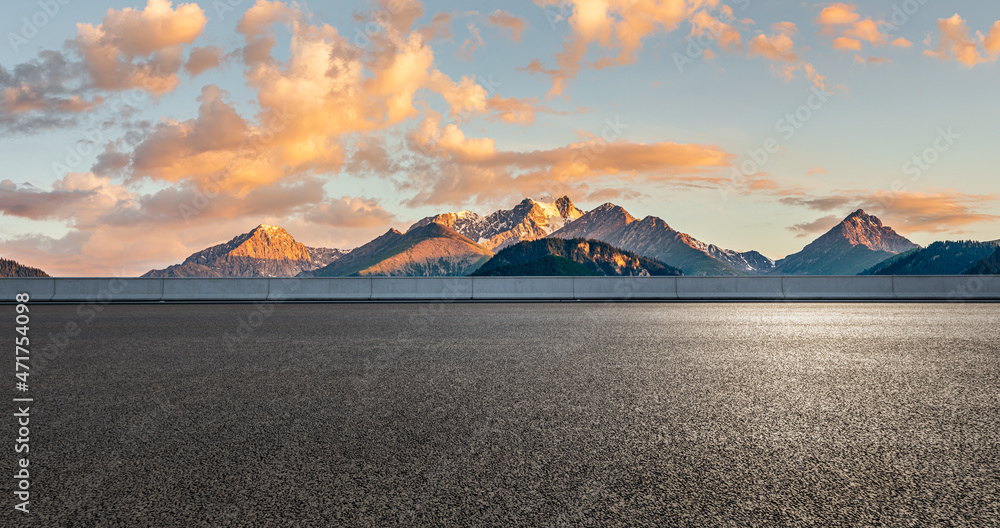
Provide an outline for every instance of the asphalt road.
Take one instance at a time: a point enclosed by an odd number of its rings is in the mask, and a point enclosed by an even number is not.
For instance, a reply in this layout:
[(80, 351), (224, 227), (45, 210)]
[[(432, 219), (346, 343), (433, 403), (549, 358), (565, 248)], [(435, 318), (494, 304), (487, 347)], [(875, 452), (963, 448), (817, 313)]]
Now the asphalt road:
[[(411, 305), (288, 305), (108, 306), (91, 319), (76, 306), (35, 306), (32, 311), (31, 514), (14, 512), (13, 480), (4, 478), (2, 526), (988, 526), (1000, 523), (1000, 305), (914, 304), (489, 304)], [(13, 403), (1, 428), (4, 466), (15, 471)]]

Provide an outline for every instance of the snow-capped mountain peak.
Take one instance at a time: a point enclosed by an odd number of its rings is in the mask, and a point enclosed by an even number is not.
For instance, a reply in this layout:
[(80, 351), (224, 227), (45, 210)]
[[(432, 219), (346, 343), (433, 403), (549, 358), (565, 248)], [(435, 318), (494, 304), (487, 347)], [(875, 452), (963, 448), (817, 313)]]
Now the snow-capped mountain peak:
[(408, 229), (412, 230), (434, 222), (448, 227), (494, 251), (498, 251), (503, 248), (523, 240), (533, 240), (544, 238), (582, 216), (584, 212), (574, 206), (570, 199), (564, 196), (552, 202), (542, 201), (526, 198), (510, 210), (500, 210), (485, 217), (469, 211), (463, 211), (455, 213), (445, 213), (423, 219)]

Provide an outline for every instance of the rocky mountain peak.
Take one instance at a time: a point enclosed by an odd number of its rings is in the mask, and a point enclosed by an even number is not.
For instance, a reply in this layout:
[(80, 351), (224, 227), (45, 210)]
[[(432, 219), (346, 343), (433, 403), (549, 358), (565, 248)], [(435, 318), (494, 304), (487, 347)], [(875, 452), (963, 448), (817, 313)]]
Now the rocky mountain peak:
[(879, 219), (859, 209), (845, 218), (842, 222), (809, 244), (801, 251), (778, 261), (774, 272), (789, 275), (854, 275), (862, 272), (896, 254), (920, 247), (883, 224)]
[(591, 211), (588, 215), (593, 215), (596, 217), (619, 217), (627, 224), (638, 220), (622, 207), (611, 203), (605, 203)]
[(255, 228), (226, 242), (192, 254), (182, 264), (169, 267), (163, 270), (153, 270), (143, 276), (154, 277), (258, 277), (293, 276), (303, 271), (326, 265), (342, 256), (344, 252), (335, 249), (319, 248), (310, 248), (297, 241), (283, 227), (266, 224), (261, 224)]
[(307, 247), (297, 241), (283, 228), (266, 224), (262, 224), (251, 231), (245, 237), (238, 237), (229, 243), (234, 246), (226, 253), (230, 256), (272, 260), (311, 261), (311, 256)]
[(562, 217), (567, 218), (575, 219), (585, 214), (583, 211), (577, 208), (568, 196), (564, 196), (555, 200), (554, 204)]
[(647, 216), (640, 222), (642, 223), (658, 229), (674, 231), (664, 220), (658, 217), (651, 216)]
[(859, 209), (847, 217), (844, 222), (860, 225), (867, 224), (881, 227), (884, 225), (877, 216), (867, 214), (863, 209)]
[(526, 198), (509, 210), (499, 210), (485, 217), (472, 212), (444, 213), (423, 219), (415, 223), (409, 228), (408, 233), (431, 223), (441, 224), (452, 229), (476, 243), (495, 251), (523, 240), (534, 240), (548, 236), (583, 215), (583, 211), (576, 208), (568, 197), (563, 197), (552, 202), (542, 201)]
[(850, 215), (828, 234), (823, 236), (843, 237), (853, 245), (861, 245), (877, 251), (885, 251), (896, 253), (907, 251), (918, 246), (896, 232), (890, 227), (884, 226), (880, 218), (867, 214), (864, 210), (860, 209)]

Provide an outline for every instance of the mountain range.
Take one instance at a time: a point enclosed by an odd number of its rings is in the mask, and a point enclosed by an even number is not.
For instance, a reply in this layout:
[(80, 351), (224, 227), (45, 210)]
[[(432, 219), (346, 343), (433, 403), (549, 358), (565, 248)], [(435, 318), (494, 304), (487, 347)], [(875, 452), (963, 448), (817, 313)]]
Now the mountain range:
[(0, 258), (0, 277), (15, 278), (50, 277), (47, 273), (39, 269), (23, 265), (15, 261)]
[(550, 238), (533, 241), (524, 241), (504, 249), (471, 275), (478, 276), (681, 276), (681, 271), (656, 260), (616, 248), (604, 242), (580, 239), (567, 240)]
[(638, 220), (621, 207), (613, 204), (607, 203), (587, 213), (568, 225), (552, 234), (552, 238), (571, 239), (581, 238), (602, 241), (624, 250), (659, 260), (666, 264), (683, 270), (685, 275), (738, 275), (765, 272), (773, 268), (774, 262), (755, 251), (742, 253), (703, 243), (686, 234), (676, 231), (660, 218), (648, 216), (642, 220)]
[[(501, 253), (524, 242), (545, 240), (601, 242), (623, 255), (652, 260), (689, 276), (791, 275), (856, 275), (904, 254), (923, 249), (860, 209), (798, 252), (776, 261), (756, 251), (735, 251), (704, 242), (672, 228), (665, 220), (651, 215), (640, 220), (618, 205), (607, 203), (585, 213), (566, 196), (552, 200), (525, 199), (512, 208), (482, 215), (469, 211), (439, 213), (413, 223), (405, 233), (393, 229), (354, 250), (306, 247), (282, 228), (263, 224), (229, 241), (193, 254), (182, 263), (146, 273), (144, 277), (397, 276), (454, 276), (474, 273)], [(596, 273), (594, 256), (580, 249), (544, 244), (520, 249), (522, 255), (503, 264), (492, 264), (485, 270), (539, 270), (542, 263), (554, 272), (589, 270)]]

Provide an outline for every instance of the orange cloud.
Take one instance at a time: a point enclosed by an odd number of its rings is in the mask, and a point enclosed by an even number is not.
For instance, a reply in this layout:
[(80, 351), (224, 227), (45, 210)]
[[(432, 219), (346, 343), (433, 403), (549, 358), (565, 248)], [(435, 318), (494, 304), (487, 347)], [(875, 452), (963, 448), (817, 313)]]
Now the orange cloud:
[[(683, 21), (689, 21), (699, 13), (711, 14), (722, 10), (719, 0), (535, 0), (540, 7), (553, 6), (571, 10), (568, 21), (572, 34), (566, 38), (564, 49), (556, 55), (557, 68), (545, 69), (537, 59), (527, 67), (527, 71), (547, 74), (553, 82), (549, 97), (562, 95), (569, 81), (575, 78), (582, 66), (583, 59), (591, 45), (606, 50), (608, 54), (595, 60), (589, 65), (598, 69), (634, 63), (645, 39), (655, 35), (672, 33)], [(730, 27), (724, 34), (725, 45), (731, 48), (740, 40)], [(700, 31), (715, 24), (702, 17)]]
[(820, 13), (816, 20), (818, 24), (826, 26), (837, 25), (848, 25), (853, 24), (861, 18), (854, 5), (843, 3), (835, 3), (824, 8)]
[[(220, 187), (236, 194), (295, 175), (333, 173), (343, 168), (354, 134), (378, 132), (421, 116), (419, 93), (428, 90), (441, 96), (449, 106), (451, 117), (464, 118), (491, 112), (491, 106), (512, 119), (526, 120), (527, 104), (511, 109), (512, 103), (494, 96), (492, 106), (485, 89), (468, 76), (456, 81), (435, 68), (434, 54), (420, 29), (405, 33), (398, 29), (411, 27), (420, 5), (410, 2), (394, 11), (394, 15), (374, 20), (383, 30), (370, 36), (367, 48), (360, 48), (329, 25), (313, 25), (308, 14), (277, 1), (257, 0), (236, 26), (247, 42), (242, 52), (247, 83), (256, 90), (259, 112), (253, 120), (241, 117), (215, 86), (203, 90), (198, 118), (180, 122), (162, 122), (134, 152), (131, 166), (133, 179), (148, 178), (176, 183), (189, 182), (203, 189)], [(280, 63), (270, 53), (276, 42), (275, 26), (281, 24), (292, 30), (288, 59)]]
[[(361, 48), (329, 25), (313, 24), (308, 14), (282, 3), (260, 0), (247, 11), (237, 28), (247, 41), (242, 52), (247, 83), (257, 91), (258, 113), (253, 118), (241, 116), (220, 88), (209, 85), (202, 90), (198, 117), (184, 121), (167, 120), (157, 125), (133, 151), (127, 171), (132, 182), (147, 179), (244, 196), (254, 189), (309, 175), (327, 175), (358, 170), (384, 175), (399, 166), (379, 146), (363, 138), (411, 122), (421, 123), (415, 135), (433, 139), (433, 149), (443, 149), (472, 160), (489, 157), (495, 150), (490, 139), (466, 138), (459, 124), (475, 116), (512, 124), (531, 124), (539, 112), (556, 113), (531, 98), (508, 98), (492, 95), (472, 77), (453, 79), (436, 68), (434, 54), (421, 29), (401, 33), (397, 27), (411, 27), (413, 19), (384, 17), (372, 21), (380, 27)], [(291, 31), (288, 58), (280, 62), (273, 57), (277, 25), (286, 25)], [(431, 110), (422, 95), (427, 92), (439, 95), (448, 106), (443, 114)], [(415, 13), (418, 5), (410, 3), (408, 12)], [(442, 124), (443, 115), (456, 122)]]
[(587, 52), (587, 46), (585, 42), (579, 39), (567, 38), (564, 42), (563, 50), (556, 54), (557, 67), (552, 69), (546, 69), (538, 59), (533, 59), (527, 67), (520, 69), (531, 73), (545, 74), (551, 78), (552, 87), (546, 96), (551, 97), (562, 94), (570, 81), (576, 78), (582, 66), (583, 59)]
[(315, 225), (321, 225), (344, 228), (362, 228), (366, 229), (381, 228), (394, 220), (395, 216), (384, 210), (377, 200), (368, 198), (346, 197), (338, 199), (333, 199), (317, 204), (305, 211), (302, 215), (303, 220)]
[(213, 84), (202, 88), (198, 117), (185, 121), (168, 121), (157, 126), (133, 151), (131, 165), (133, 179), (146, 177), (175, 183), (187, 180), (194, 180), (204, 188), (213, 177), (222, 173), (229, 167), (236, 169), (229, 175), (225, 187), (251, 183), (248, 173), (253, 172), (259, 177), (260, 183), (269, 183), (281, 176), (273, 171), (266, 177), (261, 173), (263, 169), (254, 156), (258, 152), (248, 148), (246, 155), (240, 155), (237, 150), (246, 143), (253, 129), (224, 98), (225, 92)]
[(74, 210), (84, 202), (93, 199), (93, 192), (70, 189), (59, 189), (52, 192), (42, 192), (36, 188), (27, 184), (18, 185), (8, 179), (0, 182), (0, 208), (4, 216), (9, 216), (25, 218), (33, 220), (47, 220), (51, 219), (60, 220), (71, 218)]
[(494, 118), (507, 123), (512, 123), (524, 125), (531, 125), (535, 120), (535, 114), (538, 107), (537, 99), (533, 98), (529, 99), (504, 99), (497, 96), (493, 96), (487, 102), (490, 110), (494, 112)]
[(87, 70), (96, 88), (113, 91), (141, 88), (154, 94), (161, 94), (174, 90), (179, 83), (177, 73), (183, 63), (182, 59), (183, 45), (192, 43), (202, 32), (207, 21), (203, 11), (196, 3), (181, 4), (174, 8), (169, 0), (149, 0), (144, 10), (127, 8), (117, 11), (109, 8), (101, 25), (77, 24), (77, 37), (73, 43), (82, 56)]
[(24, 84), (3, 88), (0, 92), (0, 111), (6, 114), (19, 114), (38, 111), (50, 111), (62, 113), (77, 113), (91, 111), (100, 100), (88, 101), (77, 95), (62, 98), (56, 97), (48, 97), (43, 90), (33, 86)]
[(989, 34), (983, 42), (985, 52), (994, 57), (1000, 54), (1000, 21), (996, 21), (993, 25)]
[(841, 51), (861, 51), (865, 42), (876, 48), (888, 44), (897, 47), (908, 48), (913, 44), (905, 38), (899, 37), (889, 42), (883, 27), (894, 28), (895, 26), (884, 20), (875, 20), (869, 17), (862, 18), (856, 11), (855, 4), (837, 3), (830, 5), (823, 9), (815, 21), (821, 27), (820, 34), (832, 37), (833, 49)]
[(465, 40), (457, 54), (458, 57), (471, 60), (473, 57), (476, 50), (480, 47), (485, 46), (485, 42), (482, 38), (479, 28), (473, 23), (471, 23), (466, 27), (469, 32), (469, 37)]
[(494, 95), (486, 101), (490, 120), (527, 126), (534, 123), (537, 114), (541, 113), (545, 114), (566, 115), (573, 113), (586, 113), (587, 109), (579, 108), (573, 112), (557, 111), (547, 106), (540, 104), (537, 98), (504, 98)]
[(884, 64), (893, 62), (890, 59), (882, 57), (877, 57), (871, 56), (866, 58), (859, 55), (854, 55), (855, 62), (862, 64)]
[(886, 44), (886, 39), (879, 26), (878, 23), (869, 18), (856, 22), (850, 29), (845, 31), (844, 35), (848, 37), (867, 42), (876, 47)]
[(970, 69), (981, 63), (996, 61), (1000, 56), (1000, 21), (996, 22), (987, 36), (977, 32), (974, 37), (970, 35), (970, 31), (964, 19), (956, 14), (950, 18), (939, 19), (937, 24), (938, 28), (938, 44), (936, 48), (925, 50), (924, 55), (946, 60), (952, 59), (966, 66)]
[(996, 222), (1000, 216), (978, 212), (976, 208), (985, 207), (1000, 200), (998, 194), (982, 195), (967, 194), (951, 190), (939, 190), (941, 191), (919, 192), (906, 191), (894, 193), (889, 201), (883, 200), (871, 204), (872, 210), (884, 209), (884, 215), (889, 219), (895, 219), (899, 225), (912, 231), (933, 232), (943, 232), (982, 222)]
[(795, 233), (797, 238), (802, 238), (809, 237), (818, 233), (824, 233), (828, 231), (838, 224), (843, 219), (835, 215), (829, 215), (820, 218), (812, 222), (798, 224), (785, 228)]
[(842, 51), (847, 50), (861, 50), (862, 46), (861, 42), (859, 40), (847, 37), (839, 37), (833, 40), (833, 45), (834, 49)]
[(1000, 199), (1000, 195), (995, 194), (983, 195), (969, 194), (948, 189), (923, 192), (911, 191), (897, 192), (858, 190), (840, 192), (836, 194), (815, 196), (803, 195), (787, 196), (779, 200), (782, 204), (805, 207), (825, 212), (830, 211), (844, 211), (862, 208), (872, 214), (876, 214), (888, 223), (907, 232), (945, 232), (963, 228), (971, 224), (1000, 221), (1000, 216), (979, 212), (979, 208), (990, 207)]
[(793, 51), (794, 43), (789, 34), (782, 32), (770, 36), (763, 34), (758, 35), (750, 42), (750, 50), (751, 56), (760, 55), (772, 61), (781, 61), (788, 62), (797, 61), (800, 57)]
[(511, 37), (515, 42), (520, 42), (526, 29), (527, 25), (523, 18), (519, 17), (498, 9), (488, 17), (488, 21), (493, 25), (499, 28), (510, 31)]
[(808, 79), (812, 81), (814, 85), (822, 89), (826, 88), (826, 77), (818, 74), (814, 66), (802, 59), (795, 47), (793, 36), (799, 31), (793, 22), (780, 22), (772, 25), (773, 33), (769, 35), (761, 33), (752, 39), (749, 45), (749, 57), (761, 56), (776, 64), (772, 66), (772, 71), (789, 82), (794, 79), (796, 71), (802, 71)]
[(624, 127), (612, 122), (601, 136), (552, 149), (523, 152), (499, 150), (491, 138), (470, 138), (453, 123), (442, 126), (439, 115), (429, 115), (419, 128), (408, 135), (408, 143), (412, 151), (429, 156), (428, 165), (407, 175), (406, 180), (397, 182), (401, 190), (413, 190), (418, 192), (408, 203), (414, 205), (461, 203), (474, 199), (481, 201), (524, 195), (554, 193), (589, 194), (592, 185), (605, 186), (609, 180), (627, 180), (638, 178), (681, 187), (705, 187), (718, 183), (721, 179), (707, 174), (715, 168), (730, 166), (732, 155), (713, 145), (680, 144), (669, 142), (650, 144), (633, 143), (616, 137)]
[(86, 96), (88, 82), (82, 64), (57, 51), (42, 50), (35, 59), (16, 65), (10, 71), (0, 64), (0, 130), (7, 132), (33, 132), (43, 129), (73, 126), (77, 124), (77, 115), (88, 112), (104, 103), (101, 95)]
[(192, 49), (184, 68), (187, 73), (193, 77), (213, 68), (219, 67), (223, 61), (224, 51), (222, 48), (211, 46), (205, 47), (196, 47)]
[[(730, 24), (724, 23), (705, 11), (699, 11), (693, 15), (691, 19), (692, 29), (691, 35), (702, 36), (709, 35), (714, 37), (723, 51), (730, 52), (738, 51), (743, 49), (741, 34), (734, 28)], [(730, 6), (724, 6), (724, 10), (730, 20), (732, 18), (732, 12)], [(706, 52), (711, 52), (711, 49), (707, 49)]]

